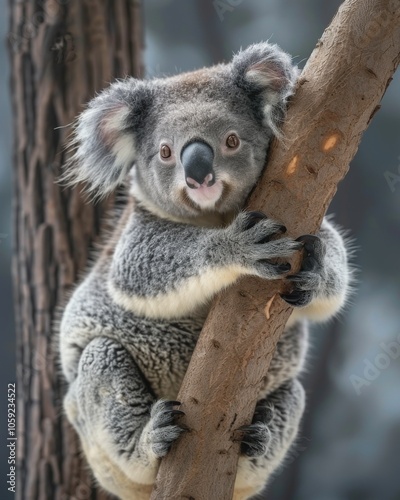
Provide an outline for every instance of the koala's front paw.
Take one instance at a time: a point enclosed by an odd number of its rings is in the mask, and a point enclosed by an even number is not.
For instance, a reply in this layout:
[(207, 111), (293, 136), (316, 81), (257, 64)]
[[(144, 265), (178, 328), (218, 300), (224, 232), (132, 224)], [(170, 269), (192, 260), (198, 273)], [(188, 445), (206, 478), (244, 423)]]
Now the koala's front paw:
[(264, 214), (260, 212), (242, 212), (227, 229), (229, 239), (235, 241), (239, 246), (234, 248), (234, 252), (241, 264), (250, 269), (258, 276), (269, 279), (276, 279), (287, 273), (291, 268), (290, 263), (277, 263), (273, 261), (280, 258), (286, 259), (291, 257), (295, 251), (303, 247), (302, 243), (293, 240), (289, 238), (274, 239), (286, 232), (286, 227), (279, 223), (270, 219)]
[(166, 455), (172, 444), (186, 430), (176, 424), (176, 419), (185, 414), (182, 411), (173, 409), (174, 406), (180, 405), (180, 403), (176, 401), (166, 401), (160, 400), (154, 404), (151, 411), (150, 428), (149, 436), (152, 450), (157, 457), (160, 458)]
[(299, 237), (296, 241), (304, 243), (304, 256), (300, 271), (296, 274), (286, 278), (293, 283), (293, 288), (291, 292), (287, 294), (282, 294), (281, 297), (289, 304), (296, 307), (302, 307), (308, 305), (313, 299), (321, 287), (321, 283), (323, 279), (323, 262), (325, 254), (325, 247), (322, 241), (319, 237), (312, 235), (306, 235)]
[(259, 401), (258, 400), (252, 422), (249, 426), (242, 426), (239, 430), (245, 432), (241, 441), (241, 454), (252, 458), (261, 456), (265, 454), (270, 442), (271, 434), (268, 425), (273, 417), (273, 406), (264, 399)]

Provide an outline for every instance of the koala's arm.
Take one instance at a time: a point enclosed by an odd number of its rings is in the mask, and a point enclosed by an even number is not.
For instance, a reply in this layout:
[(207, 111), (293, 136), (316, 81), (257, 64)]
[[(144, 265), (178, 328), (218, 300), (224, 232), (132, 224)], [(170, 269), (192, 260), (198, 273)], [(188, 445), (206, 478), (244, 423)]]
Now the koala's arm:
[(212, 229), (174, 222), (156, 217), (148, 212), (139, 210), (133, 215), (117, 245), (111, 266), (109, 280), (109, 291), (114, 301), (124, 308), (145, 316), (166, 318), (181, 317), (191, 313), (211, 299), (213, 295), (245, 274), (260, 276), (267, 279), (278, 279), (290, 269), (290, 264), (275, 264), (269, 259), (288, 258), (302, 245), (288, 238), (271, 239), (284, 231), (284, 227), (257, 212), (242, 213), (226, 228)]
[(320, 230), (317, 234), (318, 238), (308, 237), (305, 242), (305, 251), (307, 255), (304, 260), (301, 271), (297, 274), (287, 278), (293, 283), (294, 289), (292, 293), (283, 297), (288, 303), (296, 307), (289, 320), (288, 325), (292, 324), (299, 319), (306, 318), (316, 321), (325, 321), (340, 311), (345, 304), (349, 293), (349, 288), (351, 281), (351, 273), (348, 263), (348, 252), (343, 239), (339, 232), (328, 220), (324, 219)]

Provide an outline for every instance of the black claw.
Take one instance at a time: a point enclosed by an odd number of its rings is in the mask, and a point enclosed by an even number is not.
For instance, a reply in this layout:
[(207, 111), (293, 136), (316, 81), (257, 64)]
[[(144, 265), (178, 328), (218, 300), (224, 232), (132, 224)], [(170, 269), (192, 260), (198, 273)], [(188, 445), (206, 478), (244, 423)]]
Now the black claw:
[(305, 254), (301, 266), (301, 271), (317, 271), (321, 265), (321, 261), (323, 252), (323, 247), (321, 239), (319, 237), (312, 235), (304, 235), (299, 238), (295, 241), (301, 241), (304, 246)]
[(289, 304), (295, 306), (299, 306), (297, 307), (303, 306), (309, 303), (311, 298), (310, 293), (306, 291), (295, 290), (289, 294), (282, 294), (280, 295), (283, 300)]
[(181, 416), (186, 414), (182, 411), (178, 410), (171, 410), (170, 412), (171, 416)]
[(312, 253), (314, 253), (318, 247), (319, 247), (323, 244), (322, 243), (319, 237), (312, 235), (306, 234), (308, 235), (303, 235), (296, 239), (296, 241), (302, 242), (306, 251)]
[(172, 406), (181, 406), (182, 403), (178, 401), (168, 401), (168, 403)]
[(284, 272), (283, 273), (287, 272), (291, 270), (291, 264), (289, 263), (283, 263), (285, 264), (280, 264), (274, 265), (275, 269), (280, 272)]
[(256, 242), (259, 244), (262, 244), (270, 242), (272, 238), (274, 238), (276, 235), (283, 234), (287, 231), (287, 229), (284, 225), (280, 225), (273, 234), (267, 236)]
[(253, 227), (262, 220), (266, 219), (267, 217), (265, 214), (259, 211), (250, 211), (252, 212), (248, 212), (248, 215), (246, 223), (245, 230), (251, 229)]
[(290, 303), (294, 303), (298, 301), (302, 296), (302, 293), (304, 292), (298, 291), (293, 291), (292, 293), (288, 294), (281, 294), (281, 296), (286, 302)]
[(185, 413), (179, 410), (168, 409), (163, 411), (163, 416), (160, 417), (161, 419), (157, 425), (157, 427), (161, 428), (169, 426), (173, 424), (175, 420), (175, 418), (178, 418), (184, 415), (185, 415)]
[(267, 236), (256, 242), (258, 244), (263, 244), (267, 243), (271, 241), (271, 236)]
[(303, 278), (301, 274), (293, 274), (295, 275), (288, 276), (286, 279), (291, 282), (294, 283), (300, 283), (304, 281), (304, 276)]

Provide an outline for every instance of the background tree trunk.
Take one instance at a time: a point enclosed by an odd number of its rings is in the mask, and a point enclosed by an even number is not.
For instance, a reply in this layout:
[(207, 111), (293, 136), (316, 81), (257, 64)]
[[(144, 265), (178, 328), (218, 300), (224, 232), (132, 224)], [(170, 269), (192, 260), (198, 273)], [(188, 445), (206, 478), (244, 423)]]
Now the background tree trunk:
[(78, 190), (63, 189), (55, 183), (66, 155), (64, 148), (69, 128), (59, 128), (71, 123), (82, 107), (93, 95), (116, 77), (142, 76), (141, 52), (142, 38), (140, 1), (136, 0), (109, 2), (105, 0), (58, 1), (10, 0), (11, 22), (9, 41), (11, 52), (15, 147), (15, 198), (14, 209), (15, 225), (13, 270), (15, 286), (17, 351), (17, 458), (17, 498), (21, 500), (41, 499), (78, 500), (107, 498), (104, 494), (92, 490), (91, 479), (80, 456), (78, 442), (71, 427), (60, 415), (64, 388), (54, 348), (54, 324), (56, 304), (64, 301), (68, 291), (86, 265), (90, 249), (98, 238), (102, 217), (107, 207), (114, 203), (113, 198), (96, 205), (85, 203)]
[[(400, 60), (400, 0), (346, 0), (318, 43), (303, 71), (283, 129), (285, 142), (273, 144), (267, 168), (250, 200), (249, 209), (262, 211), (286, 225), (291, 236), (316, 232), (340, 181), (346, 174), (350, 162), (357, 150), (362, 134), (372, 118)], [(266, 282), (255, 278), (245, 278), (216, 298), (193, 355), (178, 398), (186, 415), (181, 421), (191, 430), (182, 436), (162, 461), (152, 499), (183, 499), (208, 500), (212, 498), (227, 500), (232, 498), (240, 443), (234, 441), (234, 430), (251, 422), (260, 385), (265, 376), (276, 345), (292, 310), (279, 296), (284, 282)]]

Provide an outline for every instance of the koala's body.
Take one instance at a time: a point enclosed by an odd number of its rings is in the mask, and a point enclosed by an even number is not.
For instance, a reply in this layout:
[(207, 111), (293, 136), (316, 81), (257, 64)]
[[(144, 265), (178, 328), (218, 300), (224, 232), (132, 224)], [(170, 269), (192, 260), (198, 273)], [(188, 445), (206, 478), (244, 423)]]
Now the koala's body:
[(76, 289), (63, 313), (60, 330), (60, 352), (62, 367), (69, 386), (65, 401), (66, 414), (79, 434), (85, 455), (101, 487), (123, 499), (149, 499), (160, 460), (181, 433), (177, 395), (213, 295), (246, 274), (273, 280), (287, 275), (289, 266), (275, 262), (289, 257), (304, 244), (306, 256), (300, 273), (287, 277), (293, 282), (293, 291), (282, 298), (296, 307), (279, 342), (257, 404), (252, 423), (245, 429), (235, 487), (235, 500), (248, 498), (261, 490), (274, 470), (280, 465), (295, 438), (304, 406), (304, 392), (297, 378), (303, 366), (307, 345), (307, 318), (323, 320), (335, 314), (345, 302), (348, 286), (347, 252), (339, 233), (325, 220), (317, 237), (302, 237), (300, 242), (280, 235), (285, 227), (260, 213), (240, 211), (263, 169), (270, 140), (277, 131), (298, 74), (287, 55), (276, 47), (262, 42), (236, 54), (231, 63), (169, 78), (146, 81), (127, 79), (116, 83), (96, 97), (79, 118), (76, 129), (76, 156), (67, 174), (71, 180), (86, 181), (97, 194), (107, 193), (130, 176), (130, 196), (118, 225), (90, 272)]

